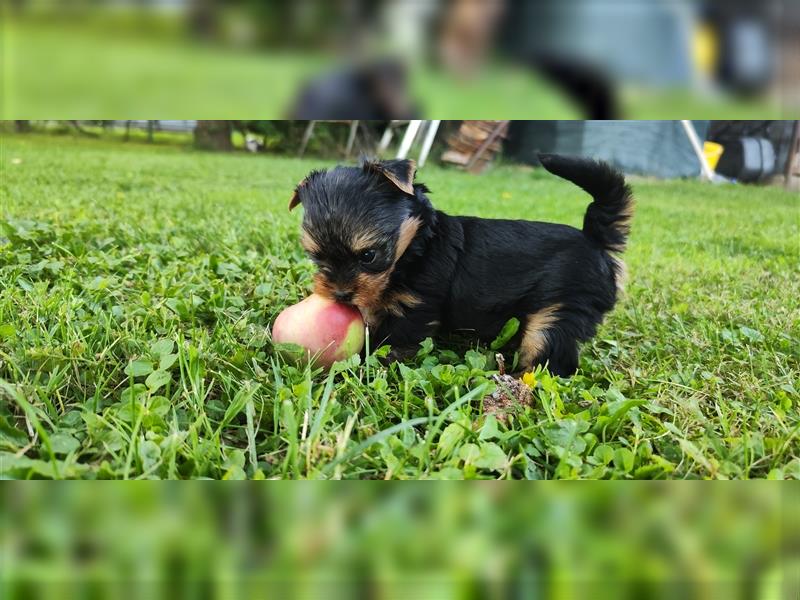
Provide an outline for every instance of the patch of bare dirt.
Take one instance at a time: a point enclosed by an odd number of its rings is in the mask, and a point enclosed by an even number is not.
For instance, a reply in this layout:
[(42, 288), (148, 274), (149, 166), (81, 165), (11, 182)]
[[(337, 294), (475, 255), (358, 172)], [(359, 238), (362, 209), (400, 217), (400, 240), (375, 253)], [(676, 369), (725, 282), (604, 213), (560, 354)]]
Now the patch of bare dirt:
[(483, 400), (484, 414), (493, 414), (500, 421), (506, 423), (508, 415), (532, 404), (533, 397), (531, 388), (518, 378), (505, 373), (504, 359), (500, 353), (496, 357), (500, 373), (492, 376), (496, 384), (495, 391), (485, 396)]

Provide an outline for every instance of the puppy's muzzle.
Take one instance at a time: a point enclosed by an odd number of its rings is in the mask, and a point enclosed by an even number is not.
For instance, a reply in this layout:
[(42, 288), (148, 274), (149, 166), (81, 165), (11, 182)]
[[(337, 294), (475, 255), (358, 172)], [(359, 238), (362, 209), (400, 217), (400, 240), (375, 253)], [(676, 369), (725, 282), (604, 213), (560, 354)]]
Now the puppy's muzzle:
[(336, 289), (333, 293), (335, 300), (339, 302), (350, 302), (353, 297), (353, 292), (345, 290), (340, 290)]

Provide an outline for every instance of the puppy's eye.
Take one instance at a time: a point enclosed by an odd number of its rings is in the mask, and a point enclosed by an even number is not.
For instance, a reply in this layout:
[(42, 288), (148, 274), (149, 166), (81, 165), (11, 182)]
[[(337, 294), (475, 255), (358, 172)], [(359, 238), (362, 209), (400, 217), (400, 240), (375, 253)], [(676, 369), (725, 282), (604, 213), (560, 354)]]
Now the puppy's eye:
[(332, 273), (330, 267), (317, 257), (312, 256), (311, 259), (317, 268), (319, 272), (326, 274)]
[(359, 261), (363, 264), (367, 265), (373, 263), (375, 259), (377, 254), (374, 249), (368, 249), (363, 251), (359, 255)]

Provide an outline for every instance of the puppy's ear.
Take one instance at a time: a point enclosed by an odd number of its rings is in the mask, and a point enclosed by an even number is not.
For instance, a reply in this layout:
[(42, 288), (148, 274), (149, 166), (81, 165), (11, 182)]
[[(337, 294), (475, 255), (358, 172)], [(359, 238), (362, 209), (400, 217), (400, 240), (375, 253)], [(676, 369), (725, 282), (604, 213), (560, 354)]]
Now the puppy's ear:
[(300, 181), (296, 187), (288, 205), (288, 210), (290, 211), (294, 209), (297, 205), (301, 203), (299, 195), (301, 190), (308, 185), (309, 182), (314, 178), (322, 174), (324, 172), (315, 170), (310, 173), (307, 177)]
[(296, 188), (289, 202), (288, 206), (288, 210), (291, 211), (299, 204), (300, 204), (299, 193), (297, 188)]
[(288, 210), (291, 211), (301, 202), (299, 195), (300, 191), (307, 183), (311, 175), (302, 180), (298, 183), (289, 202), (288, 206)]
[(416, 171), (416, 162), (410, 159), (394, 159), (396, 160), (378, 161), (368, 161), (364, 162), (363, 167), (365, 171), (371, 171), (379, 173), (387, 179), (403, 192), (410, 195), (414, 195), (413, 181)]

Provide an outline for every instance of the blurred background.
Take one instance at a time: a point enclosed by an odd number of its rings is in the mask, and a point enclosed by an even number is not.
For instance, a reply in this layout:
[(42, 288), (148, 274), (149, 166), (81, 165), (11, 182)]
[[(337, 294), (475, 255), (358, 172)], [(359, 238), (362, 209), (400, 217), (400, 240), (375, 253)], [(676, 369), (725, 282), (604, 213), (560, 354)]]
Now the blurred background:
[(642, 483), (528, 486), (524, 489), (510, 485), (371, 485), (303, 483), (260, 485), (181, 485), (136, 483), (102, 488), (66, 483), (48, 487), (32, 482), (5, 485), (0, 500), (0, 551), (2, 558), (1, 594), (7, 600), (63, 598), (310, 598), (410, 598), (701, 599), (792, 599), (799, 595), (800, 548), (797, 486), (756, 481), (730, 485)]
[(255, 116), (274, 119), (381, 119), (498, 117), (521, 119), (691, 118), (719, 119), (778, 118), (800, 115), (800, 3), (789, 0), (434, 0), (231, 0), (77, 0), (60, 4), (47, 0), (8, 0), (3, 14), (2, 117), (42, 118), (59, 114), (77, 117), (166, 115)]
[(0, 121), (0, 131), (34, 135), (78, 136), (127, 143), (167, 144), (208, 151), (249, 153), (262, 156), (311, 156), (328, 160), (353, 161), (362, 156), (389, 158), (413, 158), (421, 169), (428, 161), (478, 174), (501, 162), (537, 166), (539, 151), (584, 156), (607, 161), (628, 174), (664, 179), (699, 178), (717, 183), (785, 185), (789, 189), (800, 190), (800, 120), (671, 120), (631, 121), (605, 120), (584, 121), (562, 120), (541, 121), (515, 120), (395, 120), (65, 120), (28, 120)]

